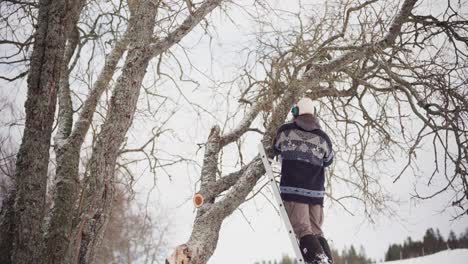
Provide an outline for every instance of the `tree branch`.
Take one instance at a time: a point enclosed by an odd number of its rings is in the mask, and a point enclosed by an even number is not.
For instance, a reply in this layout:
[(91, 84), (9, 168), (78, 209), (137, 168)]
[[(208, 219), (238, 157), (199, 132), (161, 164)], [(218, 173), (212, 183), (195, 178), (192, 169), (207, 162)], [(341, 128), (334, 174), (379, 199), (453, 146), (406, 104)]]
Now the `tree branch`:
[(200, 7), (189, 15), (182, 23), (179, 27), (172, 32), (168, 34), (168, 36), (163, 39), (157, 41), (149, 46), (149, 48), (154, 57), (161, 54), (177, 43), (185, 36), (192, 31), (194, 27), (198, 25), (209, 13), (221, 4), (225, 0), (206, 0)]

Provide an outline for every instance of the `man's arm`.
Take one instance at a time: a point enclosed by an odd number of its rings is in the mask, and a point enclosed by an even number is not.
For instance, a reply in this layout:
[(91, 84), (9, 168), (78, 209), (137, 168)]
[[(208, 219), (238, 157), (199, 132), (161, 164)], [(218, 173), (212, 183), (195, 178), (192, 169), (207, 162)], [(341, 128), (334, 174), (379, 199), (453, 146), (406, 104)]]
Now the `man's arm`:
[(277, 156), (281, 154), (281, 144), (284, 139), (281, 135), (283, 133), (284, 129), (284, 125), (282, 125), (282, 126), (278, 128), (276, 134), (275, 138), (273, 142), (272, 148), (274, 152), (274, 155)]
[(327, 144), (327, 150), (324, 157), (324, 167), (326, 167), (330, 166), (333, 162), (334, 157), (334, 153), (332, 143), (329, 137), (325, 133), (325, 137), (324, 137)]
[(274, 152), (275, 157), (276, 156), (281, 154), (280, 145), (278, 140), (279, 134), (277, 133), (273, 142), (272, 148)]

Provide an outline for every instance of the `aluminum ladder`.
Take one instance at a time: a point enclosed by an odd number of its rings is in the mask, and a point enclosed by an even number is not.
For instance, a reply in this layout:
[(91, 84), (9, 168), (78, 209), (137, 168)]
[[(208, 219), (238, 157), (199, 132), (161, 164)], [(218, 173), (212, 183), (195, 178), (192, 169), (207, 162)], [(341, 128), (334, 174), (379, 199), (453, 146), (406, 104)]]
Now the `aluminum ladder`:
[(279, 212), (287, 231), (295, 253), (296, 257), (296, 261), (301, 264), (305, 263), (302, 256), (297, 239), (294, 232), (280, 195), (279, 189), (277, 184), (274, 178), (273, 172), (269, 161), (262, 143), (260, 143), (258, 147), (261, 158), (267, 174), (271, 189), (274, 195), (276, 201), (279, 206)]

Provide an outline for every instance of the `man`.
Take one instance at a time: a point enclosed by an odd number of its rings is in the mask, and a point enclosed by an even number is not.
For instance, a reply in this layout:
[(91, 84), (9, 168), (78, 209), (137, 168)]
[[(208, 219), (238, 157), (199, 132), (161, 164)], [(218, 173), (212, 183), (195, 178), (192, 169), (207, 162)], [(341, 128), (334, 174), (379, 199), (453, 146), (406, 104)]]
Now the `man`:
[(324, 185), (325, 179), (324, 175), (325, 167), (329, 166), (333, 160), (332, 144), (327, 134), (321, 128), (319, 121), (314, 114), (314, 108), (311, 98), (302, 98), (292, 109), (293, 121), (283, 125), (278, 129), (273, 148), (277, 154), (281, 155), (282, 163), (280, 189), (284, 205), (295, 233), (300, 242), (300, 248), (305, 261), (309, 263), (332, 263), (331, 253), (327, 242), (323, 235), (321, 227), (324, 219), (323, 215)]

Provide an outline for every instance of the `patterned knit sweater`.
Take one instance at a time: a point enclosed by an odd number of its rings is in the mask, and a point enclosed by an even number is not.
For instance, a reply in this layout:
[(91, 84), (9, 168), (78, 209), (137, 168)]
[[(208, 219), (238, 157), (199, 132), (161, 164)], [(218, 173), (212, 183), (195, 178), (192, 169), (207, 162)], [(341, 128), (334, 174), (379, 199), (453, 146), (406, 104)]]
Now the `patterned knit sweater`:
[(327, 134), (321, 130), (319, 125), (308, 122), (308, 120), (317, 120), (314, 118), (300, 116), (291, 123), (284, 124), (278, 129), (273, 148), (277, 154), (281, 154), (282, 163), (280, 187), (281, 195), (282, 199), (286, 201), (293, 201), (303, 203), (324, 205), (323, 204), (325, 190), (324, 185), (325, 180), (324, 173), (325, 167), (329, 166), (333, 160), (333, 155), (332, 144)]

